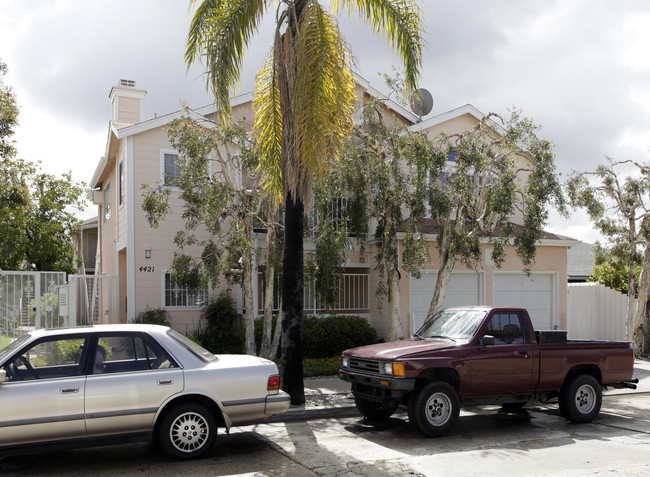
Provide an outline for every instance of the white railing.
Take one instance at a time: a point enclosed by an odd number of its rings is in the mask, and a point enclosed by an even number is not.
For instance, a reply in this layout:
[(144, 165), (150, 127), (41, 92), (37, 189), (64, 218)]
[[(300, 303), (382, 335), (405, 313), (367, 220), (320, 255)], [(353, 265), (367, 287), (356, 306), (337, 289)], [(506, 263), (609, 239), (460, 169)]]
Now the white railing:
[[(368, 312), (369, 306), (369, 275), (364, 273), (343, 273), (338, 276), (338, 287), (339, 291), (337, 299), (332, 310), (327, 309), (322, 300), (316, 292), (314, 287), (309, 285), (305, 286), (304, 293), (304, 304), (303, 308), (305, 314), (317, 314), (325, 312), (346, 313), (363, 313)], [(263, 274), (261, 271), (258, 276), (260, 298), (258, 301), (258, 314), (264, 314), (263, 304), (264, 300)], [(280, 286), (278, 281), (276, 281), (274, 297), (274, 312), (279, 312), (279, 304)]]

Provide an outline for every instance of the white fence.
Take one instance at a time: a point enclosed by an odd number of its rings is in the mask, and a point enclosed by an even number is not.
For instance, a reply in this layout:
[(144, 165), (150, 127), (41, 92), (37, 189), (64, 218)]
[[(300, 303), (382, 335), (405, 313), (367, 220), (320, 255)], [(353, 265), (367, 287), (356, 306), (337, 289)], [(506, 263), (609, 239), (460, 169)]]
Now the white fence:
[(611, 289), (599, 283), (577, 283), (568, 285), (567, 316), (567, 330), (569, 339), (618, 340), (626, 340), (626, 329), (625, 325), (627, 305), (627, 295)]

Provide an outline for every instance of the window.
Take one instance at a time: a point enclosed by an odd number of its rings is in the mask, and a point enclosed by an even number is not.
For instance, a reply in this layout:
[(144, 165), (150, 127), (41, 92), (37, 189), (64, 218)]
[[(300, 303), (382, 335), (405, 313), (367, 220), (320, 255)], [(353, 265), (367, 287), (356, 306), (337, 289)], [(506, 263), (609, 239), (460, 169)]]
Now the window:
[(124, 165), (124, 161), (120, 161), (118, 168), (118, 188), (119, 206), (121, 207), (124, 203), (124, 184), (125, 176)]
[(495, 344), (519, 344), (524, 343), (524, 338), (518, 313), (500, 313), (495, 315), (494, 315), (483, 335), (492, 335), (495, 339)]
[(171, 274), (167, 273), (166, 272), (164, 280), (164, 298), (165, 307), (202, 307), (207, 304), (209, 297), (209, 290), (206, 288), (198, 290), (194, 293), (190, 293), (187, 288), (178, 286), (173, 280)]
[(126, 372), (140, 371), (154, 369), (174, 368), (178, 366), (157, 342), (148, 336), (137, 334), (121, 334), (117, 335), (103, 335), (99, 338), (95, 353), (92, 374), (100, 374)]
[(37, 342), (28, 349), (13, 357), (4, 367), (10, 380), (17, 381), (77, 376), (81, 375), (82, 371), (80, 363), (83, 363), (83, 351), (87, 340), (82, 337), (60, 337)]
[(179, 156), (177, 153), (173, 153), (163, 152), (162, 157), (163, 155), (163, 179), (165, 185), (173, 185), (181, 176), (181, 172), (179, 166)]
[(110, 219), (112, 210), (111, 211), (110, 194), (111, 185), (109, 181), (106, 185), (103, 192), (103, 218), (104, 222)]

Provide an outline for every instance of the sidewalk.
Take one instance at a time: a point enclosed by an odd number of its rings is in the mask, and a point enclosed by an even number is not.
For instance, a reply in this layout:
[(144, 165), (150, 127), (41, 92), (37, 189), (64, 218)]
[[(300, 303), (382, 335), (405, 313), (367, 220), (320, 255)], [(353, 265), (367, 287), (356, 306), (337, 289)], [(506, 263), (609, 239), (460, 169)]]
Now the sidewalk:
[[(288, 413), (277, 416), (271, 420), (297, 420), (309, 418), (321, 418), (345, 416), (358, 414), (350, 390), (350, 384), (335, 376), (305, 378), (304, 383), (306, 401), (304, 405), (291, 406)], [(633, 378), (638, 378), (639, 382), (636, 390), (630, 389), (616, 389), (610, 388), (604, 392), (604, 396), (643, 393), (650, 393), (650, 359), (636, 359), (635, 364), (635, 370)]]

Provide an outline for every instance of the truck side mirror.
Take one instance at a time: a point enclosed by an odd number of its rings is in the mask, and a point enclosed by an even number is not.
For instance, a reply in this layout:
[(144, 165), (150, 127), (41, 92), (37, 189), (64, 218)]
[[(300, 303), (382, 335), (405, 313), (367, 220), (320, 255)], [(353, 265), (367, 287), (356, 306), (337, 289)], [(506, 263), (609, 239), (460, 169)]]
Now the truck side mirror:
[(494, 336), (488, 335), (484, 335), (480, 340), (481, 347), (481, 351), (487, 351), (487, 346), (491, 346), (495, 345), (495, 340)]

